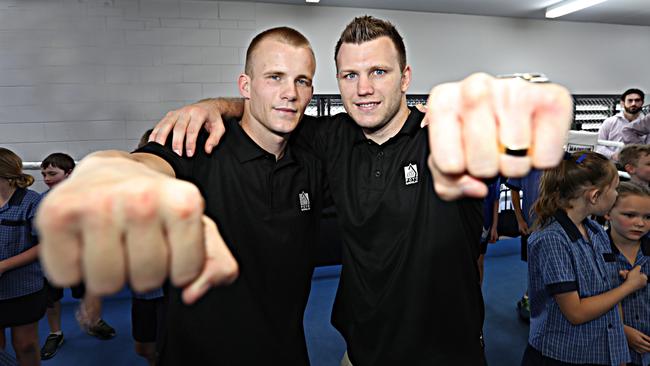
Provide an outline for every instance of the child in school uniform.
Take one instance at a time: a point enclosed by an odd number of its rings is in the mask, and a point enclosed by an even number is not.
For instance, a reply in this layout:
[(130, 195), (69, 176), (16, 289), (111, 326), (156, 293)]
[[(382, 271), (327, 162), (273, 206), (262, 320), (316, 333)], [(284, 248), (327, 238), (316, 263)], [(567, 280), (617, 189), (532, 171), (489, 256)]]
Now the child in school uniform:
[(540, 195), (533, 207), (537, 216), (534, 231), (528, 241), (529, 287), (531, 314), (529, 341), (522, 360), (522, 366), (545, 365), (621, 365), (631, 361), (621, 317), (616, 305), (626, 297), (647, 285), (647, 276), (641, 272), (638, 265), (625, 274), (626, 280), (621, 284), (610, 275), (610, 270), (604, 255), (612, 251), (605, 230), (588, 216), (595, 215), (603, 216), (611, 210), (616, 198), (616, 188), (619, 182), (616, 168), (605, 156), (593, 152), (578, 152), (567, 156), (558, 166), (543, 173), (540, 186)]
[(43, 280), (43, 274), (38, 259), (38, 241), (33, 221), (40, 198), (37, 192), (27, 189), (34, 181), (33, 177), (22, 172), (22, 160), (14, 152), (0, 147), (0, 350), (6, 347), (5, 328), (10, 328), (12, 345), (19, 365), (40, 365), (40, 356), (38, 338), (38, 321), (45, 314), (46, 304), (46, 293)]
[[(606, 217), (609, 221), (609, 232), (612, 255), (605, 259), (613, 264), (613, 278), (620, 271), (630, 271), (636, 266), (640, 266), (641, 272), (646, 274), (650, 273), (650, 238), (646, 235), (650, 229), (650, 188), (628, 182), (622, 182), (617, 189), (618, 195), (615, 205)], [(640, 366), (648, 366), (650, 362), (650, 289), (646, 286), (625, 299), (621, 302), (623, 315), (624, 331), (630, 348), (631, 361), (629, 365)]]
[(624, 147), (619, 154), (619, 162), (630, 176), (630, 180), (634, 183), (642, 185), (646, 187), (650, 187), (650, 144), (640, 145), (642, 144), (632, 144)]
[[(511, 197), (513, 208), (517, 221), (518, 228), (521, 235), (520, 239), (521, 245), (521, 260), (527, 262), (527, 243), (534, 223), (535, 217), (530, 211), (539, 194), (539, 187), (542, 171), (537, 169), (532, 169), (526, 176), (519, 178), (510, 178), (504, 183), (511, 191)], [(530, 306), (527, 290), (516, 304), (519, 318), (528, 323), (530, 319)], [(519, 194), (523, 190), (523, 197)]]
[(479, 269), (480, 281), (481, 285), (483, 283), (484, 273), (484, 259), (489, 243), (495, 243), (498, 239), (497, 225), (498, 223), (498, 210), (501, 181), (501, 177), (497, 177), (492, 183), (488, 185), (488, 193), (484, 200), (483, 214), (484, 218), (483, 225), (483, 229), (480, 242), (480, 249), (479, 256), (477, 263)]
[[(47, 308), (46, 313), (50, 332), (41, 350), (41, 359), (46, 360), (54, 357), (58, 350), (62, 345), (64, 341), (64, 336), (61, 327), (61, 299), (64, 297), (63, 288), (57, 287), (49, 283), (46, 277), (45, 282), (45, 287), (47, 291)], [(41, 164), (41, 173), (45, 184), (51, 189), (67, 178), (72, 172), (75, 166), (75, 162), (72, 157), (64, 153), (52, 153), (45, 158)], [(43, 197), (50, 191), (48, 190), (42, 193), (41, 197)]]

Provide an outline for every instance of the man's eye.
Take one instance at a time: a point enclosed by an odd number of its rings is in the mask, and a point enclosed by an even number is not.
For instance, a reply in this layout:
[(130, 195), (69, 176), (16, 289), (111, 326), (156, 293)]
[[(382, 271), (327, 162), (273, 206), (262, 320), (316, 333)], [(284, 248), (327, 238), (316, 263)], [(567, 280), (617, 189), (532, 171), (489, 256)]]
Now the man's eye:
[(372, 72), (376, 75), (380, 75), (378, 76), (386, 74), (386, 71), (381, 69), (377, 69), (379, 70), (375, 70)]
[(301, 86), (310, 86), (311, 84), (311, 82), (309, 80), (305, 79), (299, 79), (298, 81), (297, 79), (297, 84)]
[(351, 80), (355, 79), (357, 75), (354, 73), (350, 73), (346, 74), (342, 77), (345, 79)]

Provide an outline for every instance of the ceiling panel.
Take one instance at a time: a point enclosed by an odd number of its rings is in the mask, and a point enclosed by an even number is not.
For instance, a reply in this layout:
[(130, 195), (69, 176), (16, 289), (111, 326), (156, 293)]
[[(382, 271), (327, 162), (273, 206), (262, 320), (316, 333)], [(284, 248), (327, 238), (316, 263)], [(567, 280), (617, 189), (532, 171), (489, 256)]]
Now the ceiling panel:
[[(353, 1), (337, 0), (321, 0), (320, 4), (306, 4), (304, 0), (279, 0), (273, 1), (257, 0), (257, 2), (289, 4), (311, 6), (327, 6), (384, 9), (480, 15), (523, 18), (544, 19), (545, 8), (558, 2), (558, 0), (357, 0)], [(650, 26), (650, 0), (610, 0), (592, 7), (557, 19), (558, 20)]]

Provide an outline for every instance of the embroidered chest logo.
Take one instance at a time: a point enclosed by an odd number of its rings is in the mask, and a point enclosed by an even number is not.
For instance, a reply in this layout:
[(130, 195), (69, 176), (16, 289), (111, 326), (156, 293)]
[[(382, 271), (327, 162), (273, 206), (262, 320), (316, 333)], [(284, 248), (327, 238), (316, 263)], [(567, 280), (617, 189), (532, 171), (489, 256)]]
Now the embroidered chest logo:
[(417, 165), (415, 164), (408, 164), (408, 165), (404, 167), (404, 172), (405, 184), (408, 185), (418, 183), (418, 174)]
[(300, 208), (301, 211), (309, 211), (311, 208), (310, 204), (309, 195), (306, 191), (301, 191), (298, 196), (299, 196)]

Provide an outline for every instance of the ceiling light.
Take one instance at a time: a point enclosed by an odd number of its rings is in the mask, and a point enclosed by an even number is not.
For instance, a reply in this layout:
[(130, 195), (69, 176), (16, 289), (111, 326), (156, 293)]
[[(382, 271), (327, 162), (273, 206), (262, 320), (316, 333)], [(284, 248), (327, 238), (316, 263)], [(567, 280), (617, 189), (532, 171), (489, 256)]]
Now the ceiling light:
[(308, 3), (319, 3), (320, 0), (304, 0)]
[(566, 0), (547, 8), (546, 11), (546, 18), (555, 18), (563, 16), (586, 8), (606, 1), (608, 0)]

